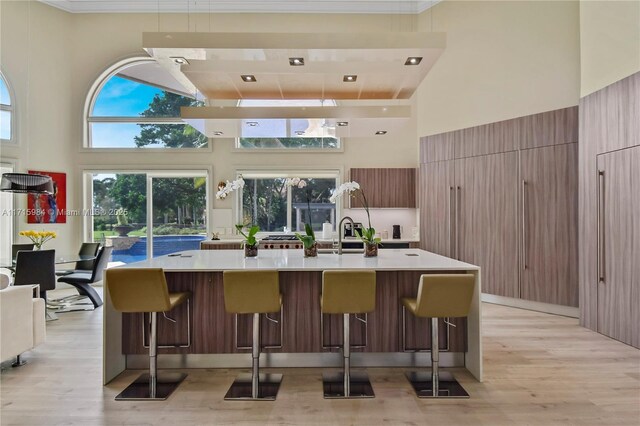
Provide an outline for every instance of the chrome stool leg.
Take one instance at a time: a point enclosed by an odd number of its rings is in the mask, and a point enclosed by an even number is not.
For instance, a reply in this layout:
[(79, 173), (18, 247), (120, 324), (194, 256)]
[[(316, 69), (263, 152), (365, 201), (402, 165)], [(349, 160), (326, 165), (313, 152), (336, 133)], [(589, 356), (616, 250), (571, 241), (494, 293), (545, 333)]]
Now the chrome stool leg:
[(130, 400), (166, 400), (186, 377), (187, 375), (183, 373), (163, 373), (159, 376), (157, 370), (157, 312), (150, 313), (150, 332), (149, 361), (149, 372), (141, 375), (115, 398), (117, 401)]
[(465, 390), (455, 379), (451, 374), (446, 372), (440, 373), (439, 368), (439, 350), (438, 319), (432, 317), (431, 322), (432, 347), (431, 352), (432, 367), (431, 373), (419, 372), (414, 371), (406, 373), (406, 377), (412, 385), (416, 393), (419, 398), (469, 398), (468, 394)]
[(260, 346), (260, 313), (254, 313), (253, 320), (252, 360), (252, 374), (240, 374), (234, 381), (223, 399), (227, 400), (275, 400), (282, 380), (282, 374), (259, 374), (259, 368)]
[(352, 373), (350, 367), (350, 335), (349, 314), (343, 314), (343, 373), (323, 373), (323, 382), (324, 398), (328, 399), (351, 398), (372, 398), (375, 396), (367, 374), (363, 372)]

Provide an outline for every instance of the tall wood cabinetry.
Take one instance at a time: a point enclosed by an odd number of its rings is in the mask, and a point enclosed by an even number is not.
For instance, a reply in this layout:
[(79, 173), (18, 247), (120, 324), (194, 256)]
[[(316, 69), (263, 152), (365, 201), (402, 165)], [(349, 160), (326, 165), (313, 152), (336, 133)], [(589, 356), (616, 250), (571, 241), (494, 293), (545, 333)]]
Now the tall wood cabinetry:
[(422, 248), (480, 266), (482, 270), (483, 293), (567, 306), (578, 306), (577, 263), (577, 108), (574, 107), (423, 138), (421, 142), (421, 162), (418, 194)]
[(580, 99), (580, 125), (581, 149), (579, 154), (580, 180), (579, 208), (579, 227), (580, 249), (579, 256), (580, 320), (582, 325), (625, 343), (640, 348), (640, 72)]

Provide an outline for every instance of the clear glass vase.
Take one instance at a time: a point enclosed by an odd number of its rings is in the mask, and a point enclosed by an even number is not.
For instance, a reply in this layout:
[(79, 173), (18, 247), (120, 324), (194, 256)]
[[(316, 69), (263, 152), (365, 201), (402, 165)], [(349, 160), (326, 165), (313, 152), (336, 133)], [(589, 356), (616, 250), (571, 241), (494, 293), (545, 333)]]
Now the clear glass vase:
[(244, 247), (244, 251), (245, 257), (256, 257), (258, 254), (258, 246), (257, 244), (252, 246), (245, 244)]
[(364, 246), (364, 257), (377, 257), (378, 253), (378, 244), (376, 243), (365, 243)]
[(304, 252), (304, 256), (305, 258), (310, 257), (317, 257), (318, 254), (317, 249), (317, 242), (314, 242), (312, 246), (308, 248), (305, 247), (303, 248)]

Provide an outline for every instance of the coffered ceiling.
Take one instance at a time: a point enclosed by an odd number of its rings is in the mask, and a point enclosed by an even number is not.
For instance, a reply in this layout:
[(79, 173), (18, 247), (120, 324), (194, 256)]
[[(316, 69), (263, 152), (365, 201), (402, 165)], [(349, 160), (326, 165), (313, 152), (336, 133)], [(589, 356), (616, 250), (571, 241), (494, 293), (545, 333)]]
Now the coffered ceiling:
[(415, 14), (422, 12), (441, 0), (315, 0), (311, 1), (289, 0), (39, 0), (42, 2), (72, 13), (230, 13), (370, 13)]

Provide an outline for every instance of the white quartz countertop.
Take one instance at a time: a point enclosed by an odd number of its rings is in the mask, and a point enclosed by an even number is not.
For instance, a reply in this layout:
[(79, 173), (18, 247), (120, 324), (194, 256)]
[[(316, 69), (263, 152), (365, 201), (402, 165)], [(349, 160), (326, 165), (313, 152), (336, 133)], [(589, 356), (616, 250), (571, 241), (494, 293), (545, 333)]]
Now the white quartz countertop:
[(168, 272), (189, 271), (259, 270), (275, 269), (282, 271), (320, 271), (330, 269), (356, 269), (393, 270), (479, 270), (477, 266), (418, 249), (388, 249), (379, 251), (377, 257), (365, 258), (362, 253), (347, 253), (342, 255), (321, 253), (316, 258), (304, 258), (302, 250), (260, 250), (256, 258), (245, 258), (243, 250), (198, 250), (184, 251), (177, 254), (158, 257), (121, 266), (125, 268), (162, 268)]

